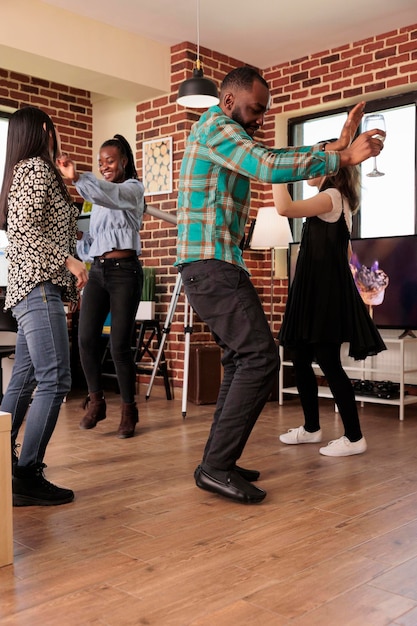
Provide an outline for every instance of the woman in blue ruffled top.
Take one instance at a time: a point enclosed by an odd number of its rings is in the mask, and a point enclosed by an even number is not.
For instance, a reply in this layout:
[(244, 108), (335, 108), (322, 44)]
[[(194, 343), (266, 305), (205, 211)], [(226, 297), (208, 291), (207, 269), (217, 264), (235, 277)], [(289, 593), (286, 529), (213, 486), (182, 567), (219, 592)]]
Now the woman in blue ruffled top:
[(121, 420), (116, 434), (121, 439), (133, 437), (138, 419), (138, 409), (135, 401), (136, 383), (136, 371), (131, 348), (136, 314), (140, 299), (143, 281), (142, 267), (138, 257), (141, 253), (140, 231), (144, 209), (144, 186), (138, 178), (131, 147), (123, 136), (117, 135), (104, 142), (100, 148), (98, 164), (103, 180), (98, 178), (92, 173), (78, 173), (74, 162), (65, 154), (58, 164), (63, 175), (71, 180), (82, 197), (92, 204), (89, 232), (83, 234), (77, 246), (78, 254), (82, 259), (92, 261), (88, 283), (82, 295), (79, 324), (79, 345), (81, 362), (88, 386), (88, 395), (83, 405), (87, 410), (80, 423), (80, 429), (91, 429), (106, 418), (106, 404), (103, 392), (101, 359), (102, 355), (102, 328), (110, 311), (111, 317), (110, 345), (122, 401), (121, 410)]

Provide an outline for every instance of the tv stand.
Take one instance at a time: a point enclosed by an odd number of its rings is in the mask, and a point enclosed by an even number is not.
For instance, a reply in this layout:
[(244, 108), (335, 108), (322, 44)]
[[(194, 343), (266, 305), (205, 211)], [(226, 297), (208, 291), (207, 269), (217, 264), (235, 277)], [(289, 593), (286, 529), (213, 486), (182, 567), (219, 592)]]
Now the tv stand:
[[(388, 350), (359, 362), (354, 362), (352, 358), (348, 361), (354, 365), (346, 365), (345, 355), (347, 355), (347, 343), (342, 348), (342, 360), (343, 366), (350, 378), (365, 380), (369, 379), (377, 381), (397, 379), (392, 382), (399, 382), (399, 397), (390, 399), (363, 395), (356, 392), (355, 396), (362, 406), (366, 403), (393, 405), (399, 407), (399, 420), (404, 421), (404, 409), (406, 405), (417, 404), (417, 396), (405, 393), (405, 374), (417, 373), (417, 364), (412, 364), (412, 358), (417, 352), (417, 337), (412, 333), (407, 332), (400, 337), (390, 336), (382, 336)], [(292, 362), (285, 359), (284, 349), (280, 345), (279, 352), (281, 361), (279, 373), (279, 404), (283, 405), (284, 394), (299, 395), (296, 386), (284, 387), (284, 367), (293, 368)], [(329, 388), (325, 386), (319, 386), (319, 397), (326, 398), (334, 398)], [(391, 364), (387, 364), (385, 355), (392, 352)], [(313, 368), (318, 370), (320, 376), (321, 371), (318, 365), (313, 362)], [(392, 360), (398, 358), (398, 363), (393, 364)]]
[(408, 337), (417, 338), (417, 337), (413, 331), (409, 329), (405, 329), (399, 336), (398, 338), (401, 339)]

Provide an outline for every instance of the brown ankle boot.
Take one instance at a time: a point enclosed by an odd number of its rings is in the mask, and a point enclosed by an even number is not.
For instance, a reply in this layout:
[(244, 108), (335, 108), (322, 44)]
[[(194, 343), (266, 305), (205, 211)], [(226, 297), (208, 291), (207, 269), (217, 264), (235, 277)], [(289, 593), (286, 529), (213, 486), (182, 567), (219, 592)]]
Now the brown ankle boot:
[(91, 429), (95, 427), (98, 422), (104, 420), (106, 417), (106, 404), (102, 390), (99, 392), (90, 393), (82, 405), (84, 409), (88, 406), (87, 412), (81, 420), (79, 425), (80, 429)]
[(120, 424), (117, 433), (117, 437), (122, 439), (127, 438), (134, 437), (135, 427), (139, 420), (138, 415), (138, 410), (135, 402), (132, 403), (122, 403), (122, 415)]

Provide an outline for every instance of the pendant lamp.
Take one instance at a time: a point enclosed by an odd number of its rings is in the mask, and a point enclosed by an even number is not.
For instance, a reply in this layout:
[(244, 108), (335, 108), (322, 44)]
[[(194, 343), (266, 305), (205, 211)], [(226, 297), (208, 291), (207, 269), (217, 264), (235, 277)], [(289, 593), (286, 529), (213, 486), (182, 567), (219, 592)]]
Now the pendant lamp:
[(192, 78), (185, 80), (180, 86), (177, 99), (177, 103), (182, 106), (190, 108), (208, 108), (219, 103), (218, 91), (214, 82), (204, 77), (199, 51), (200, 45), (199, 20), (199, 0), (197, 0), (197, 56)]

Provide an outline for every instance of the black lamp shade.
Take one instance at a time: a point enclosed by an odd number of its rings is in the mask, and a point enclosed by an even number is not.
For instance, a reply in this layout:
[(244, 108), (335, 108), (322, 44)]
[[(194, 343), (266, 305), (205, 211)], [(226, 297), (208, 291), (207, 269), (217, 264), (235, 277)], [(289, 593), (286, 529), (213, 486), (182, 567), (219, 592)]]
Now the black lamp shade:
[(214, 82), (208, 79), (203, 76), (203, 71), (200, 67), (193, 70), (193, 77), (184, 81), (180, 86), (177, 101), (179, 105), (191, 108), (208, 108), (219, 103), (218, 91)]

